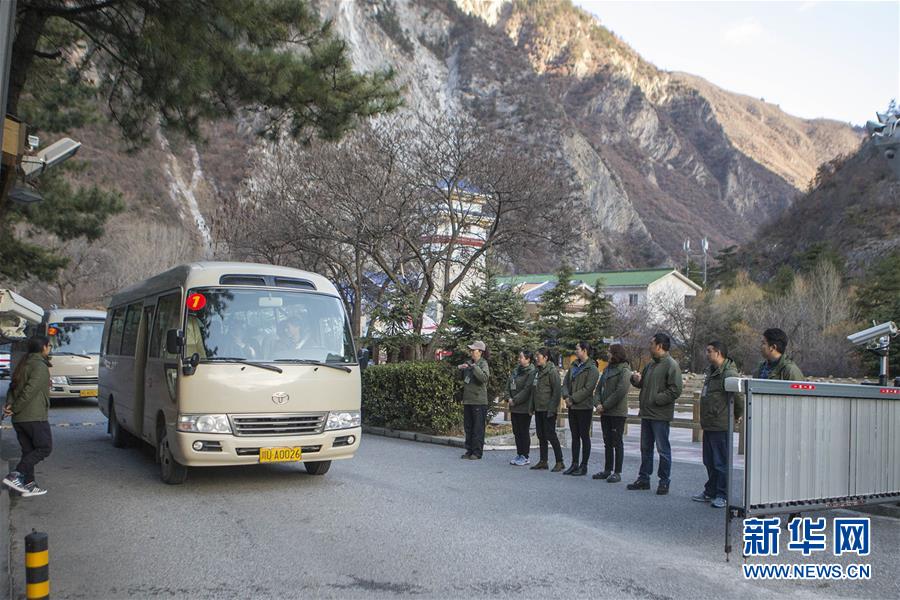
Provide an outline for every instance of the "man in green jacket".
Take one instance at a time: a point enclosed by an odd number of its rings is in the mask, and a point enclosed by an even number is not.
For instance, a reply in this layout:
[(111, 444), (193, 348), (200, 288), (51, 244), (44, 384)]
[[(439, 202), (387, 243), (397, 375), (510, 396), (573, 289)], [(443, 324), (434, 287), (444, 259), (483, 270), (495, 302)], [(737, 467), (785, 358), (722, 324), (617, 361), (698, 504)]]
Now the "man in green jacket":
[(464, 379), (463, 393), (465, 442), (466, 452), (460, 458), (468, 460), (482, 459), (488, 402), (487, 393), (487, 385), (489, 378), (489, 369), (485, 354), (487, 350), (483, 341), (476, 341), (467, 347), (470, 351), (470, 360), (458, 366)]
[(776, 328), (771, 328), (763, 332), (763, 338), (761, 346), (761, 353), (764, 359), (757, 368), (756, 379), (763, 379), (799, 381), (804, 381), (804, 375), (798, 366), (788, 357), (784, 354), (788, 343), (788, 338), (783, 330)]
[[(708, 478), (703, 492), (691, 498), (696, 502), (710, 502), (713, 508), (723, 508), (727, 506), (727, 462), (730, 443), (728, 435), (729, 424), (728, 420), (729, 414), (728, 393), (725, 389), (725, 380), (730, 377), (740, 377), (734, 362), (727, 355), (727, 348), (723, 342), (713, 341), (706, 346), (706, 353), (709, 364), (706, 373), (700, 401), (700, 423), (703, 433), (703, 462), (707, 470)], [(743, 403), (740, 395), (735, 395), (734, 418), (740, 418), (743, 413)]]
[(35, 465), (49, 456), (52, 450), (52, 435), (48, 420), (50, 380), (49, 366), (50, 340), (44, 336), (35, 336), (28, 340), (28, 353), (15, 368), (7, 401), (3, 409), (3, 416), (11, 416), (21, 450), (21, 459), (15, 470), (10, 473), (2, 480), (3, 484), (22, 493), (26, 497), (46, 494), (46, 490), (36, 484), (34, 476)]
[(670, 423), (674, 415), (674, 406), (683, 389), (681, 372), (677, 363), (669, 354), (671, 342), (669, 336), (663, 333), (657, 333), (650, 340), (650, 351), (652, 360), (644, 369), (643, 373), (633, 372), (631, 379), (631, 384), (640, 389), (639, 402), (639, 415), (641, 419), (641, 454), (642, 458), (638, 479), (626, 487), (630, 490), (649, 490), (654, 461), (653, 450), (655, 444), (659, 455), (658, 484), (657, 495), (667, 495), (669, 490), (671, 467), (671, 449), (669, 441)]

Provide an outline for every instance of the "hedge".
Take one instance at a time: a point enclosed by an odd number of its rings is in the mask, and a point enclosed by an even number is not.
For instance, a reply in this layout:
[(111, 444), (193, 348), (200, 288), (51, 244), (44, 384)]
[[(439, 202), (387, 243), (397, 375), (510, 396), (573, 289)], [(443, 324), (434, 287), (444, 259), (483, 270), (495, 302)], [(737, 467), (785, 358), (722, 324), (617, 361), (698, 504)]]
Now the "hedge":
[(445, 433), (459, 429), (462, 421), (462, 406), (459, 400), (459, 392), (462, 382), (455, 368), (442, 362), (403, 362), (370, 366), (362, 372), (362, 414), (363, 424), (431, 433)]

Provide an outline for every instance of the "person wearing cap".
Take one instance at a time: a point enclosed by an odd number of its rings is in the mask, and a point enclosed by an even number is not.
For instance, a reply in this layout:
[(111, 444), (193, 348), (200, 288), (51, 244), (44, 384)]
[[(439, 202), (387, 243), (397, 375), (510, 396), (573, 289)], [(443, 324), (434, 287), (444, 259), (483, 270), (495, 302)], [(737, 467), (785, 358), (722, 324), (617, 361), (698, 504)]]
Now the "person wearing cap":
[(487, 393), (487, 385), (489, 378), (489, 367), (486, 359), (487, 349), (484, 341), (475, 341), (468, 346), (470, 353), (470, 359), (458, 366), (464, 381), (462, 401), (464, 407), (465, 453), (460, 458), (468, 460), (477, 460), (482, 458), (484, 442), (488, 402)]

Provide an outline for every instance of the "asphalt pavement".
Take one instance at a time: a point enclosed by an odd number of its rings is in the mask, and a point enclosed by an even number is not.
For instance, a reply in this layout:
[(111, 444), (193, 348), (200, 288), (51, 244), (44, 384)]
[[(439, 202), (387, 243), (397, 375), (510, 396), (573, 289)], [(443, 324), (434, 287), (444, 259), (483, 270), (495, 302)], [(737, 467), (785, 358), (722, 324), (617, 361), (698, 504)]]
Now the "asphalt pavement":
[[(93, 403), (79, 400), (53, 407), (54, 453), (36, 472), (50, 494), (35, 498), (11, 497), (12, 588), (19, 594), (24, 590), (23, 538), (32, 528), (49, 533), (53, 598), (359, 598), (399, 596), (433, 598), (751, 598), (790, 597), (899, 598), (900, 520), (873, 515), (872, 580), (865, 582), (745, 582), (738, 552), (729, 564), (724, 561), (723, 512), (689, 500), (706, 478), (702, 465), (675, 462), (670, 496), (624, 489), (638, 469), (637, 457), (626, 457), (623, 483), (614, 484), (509, 466), (512, 451), (487, 452), (482, 461), (462, 461), (454, 448), (365, 435), (355, 459), (336, 462), (325, 477), (309, 476), (300, 465), (289, 464), (192, 470), (185, 485), (170, 487), (160, 482), (151, 451), (137, 447), (114, 449), (106, 433), (106, 422)], [(13, 436), (3, 431), (3, 459), (12, 460), (18, 451)], [(812, 558), (811, 562), (842, 562), (842, 558)], [(825, 516), (852, 515), (849, 511), (832, 511)], [(594, 453), (592, 473), (602, 457)], [(789, 562), (783, 553), (775, 562)]]

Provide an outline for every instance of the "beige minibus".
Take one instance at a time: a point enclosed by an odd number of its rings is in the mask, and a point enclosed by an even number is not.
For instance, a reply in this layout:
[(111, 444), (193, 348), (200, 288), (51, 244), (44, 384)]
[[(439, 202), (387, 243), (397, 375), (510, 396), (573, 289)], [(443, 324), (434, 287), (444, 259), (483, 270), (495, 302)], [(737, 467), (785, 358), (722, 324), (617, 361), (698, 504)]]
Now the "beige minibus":
[[(50, 369), (51, 382), (50, 393), (50, 400), (78, 398), (95, 399), (98, 395), (98, 370), (102, 336), (106, 315), (103, 311), (80, 309), (65, 309), (51, 308), (45, 312), (40, 324), (29, 325), (26, 329), (27, 336), (39, 334), (48, 336), (51, 342)], [(25, 342), (16, 344), (15, 353), (16, 361), (24, 356)]]
[(276, 462), (301, 462), (309, 474), (325, 475), (333, 460), (352, 458), (360, 443), (360, 371), (344, 306), (334, 285), (321, 275), (288, 268), (246, 263), (204, 262), (179, 266), (124, 290), (111, 300), (107, 314), (100, 365), (100, 409), (108, 418), (114, 446), (123, 448), (131, 436), (155, 446), (162, 480), (172, 484), (184, 482), (188, 467), (240, 465)]

